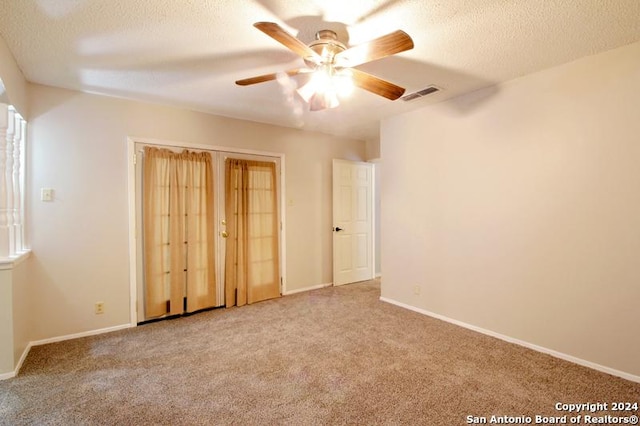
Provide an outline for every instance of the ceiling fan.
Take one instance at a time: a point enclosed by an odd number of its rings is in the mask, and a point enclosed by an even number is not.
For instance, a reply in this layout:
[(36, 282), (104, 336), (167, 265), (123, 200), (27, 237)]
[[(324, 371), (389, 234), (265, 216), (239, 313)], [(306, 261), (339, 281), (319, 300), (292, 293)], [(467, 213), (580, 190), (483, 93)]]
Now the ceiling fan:
[(280, 73), (267, 74), (235, 81), (237, 85), (245, 86), (278, 79), (282, 75), (294, 76), (300, 74), (311, 73), (311, 77), (307, 83), (298, 89), (298, 93), (308, 102), (312, 111), (335, 107), (339, 105), (338, 94), (344, 92), (355, 86), (391, 100), (399, 99), (406, 89), (353, 67), (411, 49), (415, 46), (410, 36), (403, 31), (399, 30), (356, 46), (348, 48), (338, 40), (337, 34), (329, 29), (316, 32), (316, 39), (307, 45), (286, 31), (276, 23), (266, 22), (257, 22), (254, 26), (303, 58), (307, 67), (288, 70)]

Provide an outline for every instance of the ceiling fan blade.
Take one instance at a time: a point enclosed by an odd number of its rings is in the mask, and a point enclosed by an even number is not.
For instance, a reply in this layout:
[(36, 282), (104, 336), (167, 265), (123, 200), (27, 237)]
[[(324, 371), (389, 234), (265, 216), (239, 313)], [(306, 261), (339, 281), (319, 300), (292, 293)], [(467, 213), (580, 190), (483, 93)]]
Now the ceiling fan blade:
[(285, 74), (291, 77), (298, 74), (303, 70), (300, 69), (295, 69), (281, 72), (262, 75), (244, 79), (238, 80), (235, 82), (237, 85), (244, 86), (275, 80), (277, 79), (279, 75)]
[(415, 46), (414, 45), (412, 38), (402, 30), (398, 30), (389, 34), (350, 48), (335, 55), (337, 66), (353, 67), (411, 49)]
[(255, 27), (294, 52), (305, 59), (310, 59), (315, 62), (319, 62), (321, 58), (317, 53), (301, 41), (287, 32), (281, 27), (278, 24), (270, 22), (258, 22), (253, 25)]
[(391, 100), (396, 100), (404, 94), (405, 89), (392, 83), (356, 69), (349, 69), (352, 73), (352, 78), (353, 84), (363, 89)]

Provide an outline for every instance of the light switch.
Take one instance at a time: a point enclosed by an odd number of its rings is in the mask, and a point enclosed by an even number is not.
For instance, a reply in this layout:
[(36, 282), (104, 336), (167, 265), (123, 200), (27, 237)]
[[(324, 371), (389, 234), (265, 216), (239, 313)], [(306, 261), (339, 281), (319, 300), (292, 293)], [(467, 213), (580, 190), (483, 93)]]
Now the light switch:
[(41, 201), (53, 201), (53, 194), (54, 190), (50, 188), (42, 188), (41, 191)]

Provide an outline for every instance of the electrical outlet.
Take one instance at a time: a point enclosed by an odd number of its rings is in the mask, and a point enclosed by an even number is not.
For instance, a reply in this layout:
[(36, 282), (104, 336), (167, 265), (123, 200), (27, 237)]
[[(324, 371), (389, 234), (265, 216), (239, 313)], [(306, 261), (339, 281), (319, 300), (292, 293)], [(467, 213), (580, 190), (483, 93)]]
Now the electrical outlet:
[(417, 285), (415, 285), (413, 289), (414, 295), (420, 295), (421, 291), (421, 287)]
[(104, 302), (96, 302), (95, 305), (95, 314), (103, 314), (104, 312)]

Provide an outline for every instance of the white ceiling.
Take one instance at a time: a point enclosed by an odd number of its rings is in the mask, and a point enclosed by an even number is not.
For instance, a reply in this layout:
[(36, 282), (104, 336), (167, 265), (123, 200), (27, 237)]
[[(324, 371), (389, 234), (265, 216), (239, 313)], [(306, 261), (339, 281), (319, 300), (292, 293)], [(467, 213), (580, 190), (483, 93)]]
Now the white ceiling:
[[(380, 119), (562, 63), (640, 40), (640, 0), (205, 0), (0, 0), (0, 36), (5, 40), (28, 81), (65, 88), (174, 105), (215, 114), (369, 140), (377, 140)], [(413, 37), (415, 49), (358, 67), (406, 88), (408, 93), (436, 84), (443, 91), (411, 102), (391, 101), (358, 89), (336, 109), (310, 113), (300, 98), (275, 81), (244, 87), (234, 85), (235, 80), (302, 66), (303, 60), (252, 26), (257, 21), (277, 22), (307, 44), (318, 30), (334, 29), (349, 46), (401, 29)]]

